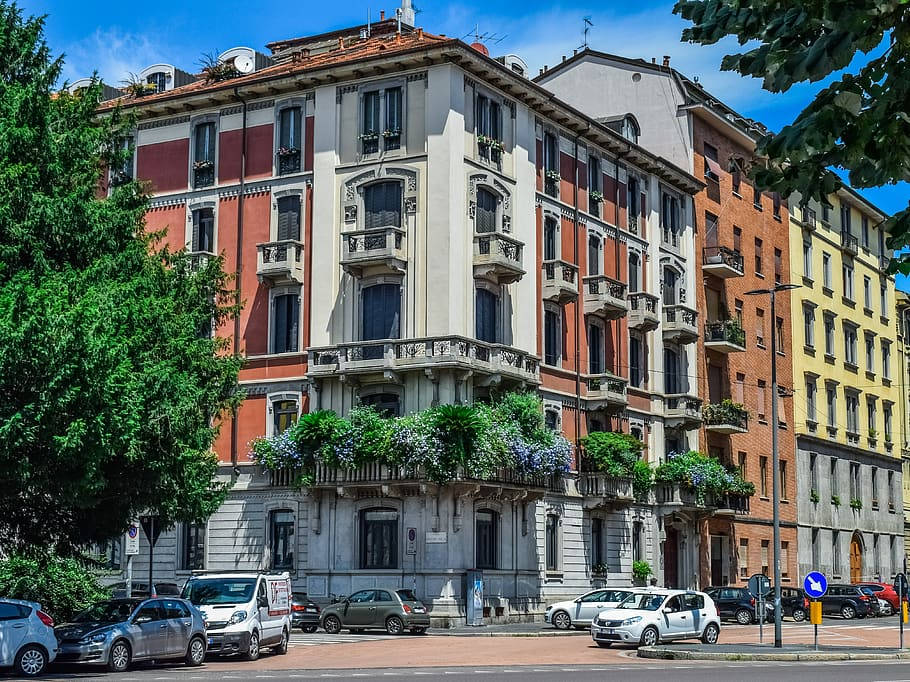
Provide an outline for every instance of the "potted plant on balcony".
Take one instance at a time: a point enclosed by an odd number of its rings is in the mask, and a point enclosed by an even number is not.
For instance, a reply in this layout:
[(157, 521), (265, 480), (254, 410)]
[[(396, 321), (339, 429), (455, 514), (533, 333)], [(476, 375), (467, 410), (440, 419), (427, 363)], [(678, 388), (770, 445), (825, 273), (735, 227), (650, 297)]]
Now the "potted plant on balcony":
[(482, 134), (478, 134), (476, 139), (479, 147), (486, 148), (492, 151), (498, 152), (502, 152), (504, 148), (503, 142), (492, 137)]
[(218, 82), (238, 77), (242, 75), (234, 66), (233, 61), (226, 62), (220, 60), (216, 54), (212, 53), (205, 53), (200, 56), (199, 62), (204, 79), (208, 83)]
[(660, 483), (675, 484), (694, 493), (696, 502), (702, 505), (706, 504), (710, 495), (720, 497), (728, 495), (751, 496), (755, 491), (754, 484), (743, 479), (738, 470), (729, 471), (715, 458), (697, 451), (690, 451), (685, 453), (672, 453), (655, 471), (655, 482)]
[(725, 399), (718, 403), (712, 403), (707, 405), (703, 408), (705, 421), (709, 424), (721, 424), (740, 425), (747, 418), (748, 414), (743, 405), (735, 402), (730, 399)]
[(595, 190), (589, 191), (589, 198), (591, 202), (596, 203), (602, 203), (604, 199), (602, 192)]
[(561, 177), (560, 172), (554, 169), (550, 169), (545, 171), (545, 178), (547, 182), (555, 184), (560, 181)]
[(372, 131), (368, 131), (363, 133), (359, 135), (360, 140), (365, 141), (372, 141), (377, 140), (379, 136), (376, 132)]
[(633, 562), (632, 569), (632, 574), (636, 585), (643, 586), (645, 585), (647, 580), (653, 573), (651, 566), (647, 561), (641, 560), (637, 560)]
[(731, 317), (728, 315), (724, 322), (724, 327), (727, 340), (740, 346), (745, 346), (745, 332), (738, 317)]
[(850, 508), (856, 511), (861, 511), (863, 507), (863, 501), (859, 498), (855, 497), (850, 499)]
[(156, 84), (144, 81), (141, 77), (134, 73), (129, 73), (128, 77), (122, 81), (125, 90), (131, 95), (137, 99), (146, 95), (157, 93), (158, 89)]
[(293, 147), (279, 147), (277, 154), (280, 157), (288, 157), (296, 155), (300, 152), (299, 148)]

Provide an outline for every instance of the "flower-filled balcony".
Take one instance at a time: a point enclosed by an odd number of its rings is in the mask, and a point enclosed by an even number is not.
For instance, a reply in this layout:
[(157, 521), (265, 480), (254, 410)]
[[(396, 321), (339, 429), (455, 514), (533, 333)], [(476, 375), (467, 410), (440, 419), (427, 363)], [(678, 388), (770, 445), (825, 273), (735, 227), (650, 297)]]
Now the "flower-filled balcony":
[(276, 154), (277, 158), (278, 174), (281, 175), (299, 172), (301, 168), (301, 149), (294, 147), (280, 147)]
[(723, 320), (707, 322), (705, 326), (705, 335), (704, 340), (705, 348), (723, 353), (740, 352), (745, 351), (746, 341), (746, 334), (737, 318), (729, 318)]
[(697, 311), (681, 304), (663, 305), (663, 339), (685, 344), (694, 343), (698, 337), (698, 315)]
[(740, 277), (744, 275), (744, 265), (743, 256), (732, 249), (722, 246), (709, 246), (703, 248), (703, 272), (712, 274), (720, 278)]
[(522, 264), (523, 243), (502, 233), (496, 232), (474, 234), (473, 265), (474, 276), (493, 280), (499, 284), (510, 284), (521, 279), (525, 273)]
[(190, 270), (194, 272), (205, 268), (213, 260), (217, 258), (216, 254), (206, 251), (191, 251), (188, 253)]
[(304, 284), (303, 244), (296, 240), (282, 240), (273, 242), (257, 244), (258, 257), (257, 262), (257, 275), (260, 282), (267, 282), (274, 285), (289, 284), (295, 283)]
[(623, 408), (628, 404), (627, 391), (628, 380), (609, 373), (584, 375), (583, 381), (586, 387), (586, 399), (587, 409), (592, 410), (616, 408)]
[(405, 232), (397, 227), (388, 227), (377, 229), (345, 232), (341, 233), (343, 249), (341, 264), (345, 272), (357, 277), (362, 276), (365, 270), (369, 268), (372, 274), (379, 274), (383, 271), (397, 274), (406, 271), (407, 261)]
[(703, 412), (706, 431), (724, 434), (744, 433), (748, 431), (748, 412), (742, 404), (736, 403), (729, 399), (725, 399), (720, 403), (712, 403), (705, 406)]
[(702, 424), (703, 417), (702, 400), (698, 397), (686, 394), (666, 394), (664, 398), (664, 417), (665, 425), (669, 428), (680, 427), (686, 429), (698, 428)]
[(554, 169), (549, 169), (544, 171), (544, 192), (548, 195), (559, 199), (559, 193), (561, 177), (560, 172)]
[(591, 275), (583, 278), (584, 294), (584, 313), (596, 315), (609, 319), (616, 319), (626, 315), (628, 308), (626, 297), (626, 284), (603, 275)]
[(214, 161), (208, 160), (199, 160), (194, 162), (193, 167), (193, 187), (196, 189), (214, 185), (215, 181), (215, 165)]
[(727, 470), (718, 459), (696, 451), (668, 454), (667, 460), (658, 466), (654, 473), (656, 500), (658, 504), (672, 509), (695, 510), (722, 510), (729, 514), (747, 514), (749, 510), (749, 497), (755, 493), (755, 485), (743, 479), (738, 470)]
[(659, 314), (658, 310), (659, 302), (659, 298), (655, 295), (643, 292), (636, 292), (634, 293), (629, 293), (627, 297), (629, 310), (628, 315), (628, 322), (630, 329), (635, 329), (644, 332), (656, 329), (659, 325)]
[(539, 384), (539, 358), (522, 350), (498, 344), (492, 344), (458, 336), (445, 336), (411, 339), (393, 339), (352, 342), (326, 347), (312, 347), (308, 349), (308, 377), (377, 375), (389, 379), (408, 372), (420, 372), (436, 369), (469, 370), (482, 381), (509, 381), (520, 384)]
[(653, 476), (649, 463), (640, 459), (643, 443), (629, 434), (609, 432), (593, 432), (581, 440), (582, 455), (576, 484), (578, 491), (584, 498), (583, 505), (587, 509), (615, 507), (632, 503), (636, 499), (641, 501), (649, 498)]
[(576, 300), (578, 296), (578, 269), (576, 265), (562, 260), (549, 260), (542, 263), (542, 296), (544, 300), (550, 301), (561, 304)]

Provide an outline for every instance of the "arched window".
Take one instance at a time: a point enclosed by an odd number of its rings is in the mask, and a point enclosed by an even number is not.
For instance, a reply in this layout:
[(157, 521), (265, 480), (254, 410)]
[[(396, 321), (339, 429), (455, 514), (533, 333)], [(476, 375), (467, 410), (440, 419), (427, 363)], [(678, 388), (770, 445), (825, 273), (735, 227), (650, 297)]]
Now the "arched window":
[(475, 231), (478, 233), (486, 233), (495, 232), (496, 228), (496, 220), (497, 198), (495, 194), (483, 188), (477, 189), (477, 200), (475, 222)]
[(634, 252), (630, 252), (628, 258), (628, 291), (631, 293), (638, 292), (640, 287), (640, 273), (641, 267), (640, 258), (638, 254)]
[(627, 116), (623, 121), (621, 133), (626, 139), (636, 144), (637, 144), (640, 133), (639, 127), (635, 121), (631, 116)]
[(481, 509), (476, 512), (475, 517), (475, 564), (477, 569), (498, 569), (497, 557), (498, 541), (498, 515), (495, 511), (488, 509)]
[(397, 510), (385, 508), (374, 508), (361, 511), (360, 516), (360, 569), (394, 569), (398, 567), (398, 524), (399, 518)]
[(557, 221), (551, 217), (545, 218), (544, 235), (544, 249), (543, 260), (555, 260), (558, 256), (558, 228)]
[(364, 208), (365, 214), (364, 229), (376, 229), (388, 227), (401, 227), (402, 203), (402, 184), (397, 181), (387, 181), (372, 184), (367, 186), (364, 191)]
[(165, 72), (155, 72), (147, 76), (146, 81), (149, 85), (154, 85), (158, 93), (166, 91), (167, 73)]

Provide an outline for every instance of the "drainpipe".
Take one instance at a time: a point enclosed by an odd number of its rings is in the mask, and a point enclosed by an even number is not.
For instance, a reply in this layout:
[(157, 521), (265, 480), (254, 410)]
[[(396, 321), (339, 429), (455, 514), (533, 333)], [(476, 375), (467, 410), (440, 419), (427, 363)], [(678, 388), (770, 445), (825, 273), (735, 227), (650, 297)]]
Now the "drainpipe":
[[(234, 87), (234, 96), (242, 103), (242, 122), (241, 159), (237, 208), (237, 222), (236, 269), (235, 290), (238, 304), (241, 300), (243, 240), (243, 209), (245, 185), (245, 175), (247, 144), (247, 100), (240, 96), (238, 88)], [(237, 408), (232, 409), (231, 436), (231, 463), (236, 473), (238, 463), (238, 436)], [(240, 333), (240, 317), (238, 313), (234, 321), (234, 326), (232, 350), (235, 357), (240, 355), (239, 337)]]
[[(580, 317), (580, 308), (583, 304), (583, 291), (579, 286), (580, 293), (574, 305), (575, 354), (575, 436), (576, 456), (579, 448), (581, 419), (580, 406), (580, 341), (579, 337)], [(579, 274), (581, 270), (579, 260), (578, 240), (579, 222), (579, 197), (578, 190), (579, 182), (578, 145), (580, 134), (575, 135), (574, 146), (573, 221), (574, 225), (573, 234), (573, 258)], [(576, 280), (581, 279), (576, 275)]]

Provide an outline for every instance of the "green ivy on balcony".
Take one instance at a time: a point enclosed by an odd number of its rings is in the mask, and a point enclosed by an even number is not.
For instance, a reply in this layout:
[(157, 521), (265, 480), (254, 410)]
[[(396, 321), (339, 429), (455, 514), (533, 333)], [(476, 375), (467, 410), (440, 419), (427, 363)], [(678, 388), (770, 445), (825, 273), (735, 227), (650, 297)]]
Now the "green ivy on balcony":
[(608, 432), (593, 432), (580, 441), (583, 451), (583, 469), (600, 472), (618, 478), (632, 478), (634, 496), (641, 498), (647, 495), (653, 480), (653, 471), (648, 463), (640, 459), (643, 443), (629, 434)]
[(738, 471), (728, 471), (718, 459), (697, 451), (690, 451), (685, 453), (669, 454), (667, 460), (656, 468), (654, 475), (656, 483), (667, 483), (680, 485), (695, 492), (697, 501), (703, 503), (709, 494), (721, 496), (728, 495), (752, 496), (755, 492), (754, 484), (743, 479)]

